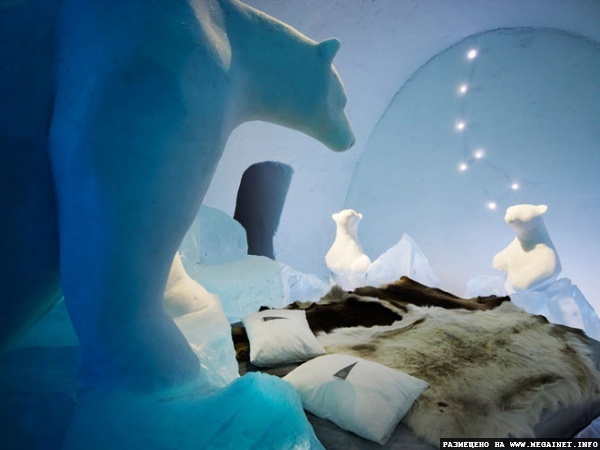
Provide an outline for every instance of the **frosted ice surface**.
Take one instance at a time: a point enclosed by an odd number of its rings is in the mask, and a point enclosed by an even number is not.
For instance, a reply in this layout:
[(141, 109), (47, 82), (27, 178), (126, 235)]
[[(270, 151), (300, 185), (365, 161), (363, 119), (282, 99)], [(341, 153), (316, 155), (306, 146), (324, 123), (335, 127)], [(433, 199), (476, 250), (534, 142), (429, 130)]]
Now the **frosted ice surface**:
[(236, 380), (225, 388), (219, 389), (211, 388), (203, 381), (178, 389), (149, 394), (138, 394), (130, 392), (88, 394), (79, 400), (72, 423), (63, 446), (63, 450), (105, 450), (111, 448), (118, 442), (120, 448), (131, 450), (164, 448), (217, 450), (230, 448), (271, 450), (302, 449), (323, 449), (305, 415), (300, 398), (291, 385), (276, 377), (264, 374), (250, 373)]
[(172, 263), (168, 278), (163, 295), (163, 305), (170, 316), (175, 317), (201, 310), (205, 307), (214, 303), (218, 298), (207, 290), (188, 275), (185, 269), (180, 254), (176, 253)]
[(188, 264), (184, 259), (184, 265), (189, 276), (198, 282), (211, 293), (218, 295), (225, 313), (230, 322), (237, 322), (245, 315), (257, 311), (262, 305), (277, 308), (284, 306), (283, 284), (281, 269), (278, 263), (268, 258), (260, 256), (247, 256), (231, 262), (216, 265)]
[(464, 296), (466, 298), (471, 298), (479, 296), (488, 296), (492, 295), (503, 296), (508, 295), (504, 286), (505, 282), (504, 277), (496, 276), (478, 276), (472, 278), (468, 281)]
[[(585, 331), (587, 335), (600, 341), (600, 320), (594, 308), (587, 300), (578, 287), (568, 278), (562, 278), (536, 289), (531, 289), (510, 294), (511, 301), (531, 314), (542, 315), (553, 323), (561, 324), (580, 329)], [(470, 297), (492, 295), (507, 295), (503, 286), (504, 282), (503, 278), (494, 276), (482, 276), (471, 279), (468, 283), (465, 297)]]
[(203, 206), (179, 248), (182, 263), (188, 275), (209, 292), (218, 296), (226, 316), (230, 322), (237, 322), (246, 314), (258, 311), (260, 306), (283, 307), (283, 288), (281, 270), (279, 264), (265, 257), (247, 255), (247, 244), (245, 231), (239, 223), (230, 216), (220, 210)]
[(316, 275), (302, 273), (285, 264), (277, 262), (265, 257), (248, 255), (235, 261), (217, 265), (192, 265), (187, 269), (190, 276), (212, 293), (217, 294), (223, 307), (225, 314), (230, 322), (238, 322), (244, 315), (258, 311), (261, 306), (266, 306), (274, 308), (281, 308), (296, 300), (305, 301), (318, 301), (329, 289), (329, 285)]
[(600, 339), (600, 320), (596, 312), (576, 285), (572, 284), (571, 280), (567, 278), (562, 278), (540, 289), (518, 292), (510, 295), (512, 301), (518, 306), (533, 314), (542, 314), (551, 322), (565, 325), (584, 330), (587, 335), (595, 339)]
[(227, 214), (214, 208), (203, 207), (186, 236), (179, 249), (181, 260), (187, 274), (209, 292), (218, 296), (226, 316), (230, 322), (237, 322), (245, 315), (257, 311), (262, 306), (280, 308), (296, 300), (307, 301), (316, 301), (328, 291), (329, 286), (316, 275), (302, 273), (287, 265), (262, 256), (247, 255), (246, 233), (240, 224)]
[(174, 318), (175, 321), (199, 359), (205, 379), (213, 385), (218, 386), (224, 386), (238, 377), (238, 367), (231, 332), (231, 327), (225, 316), (220, 303), (215, 299), (211, 304), (207, 305), (204, 309)]
[(182, 259), (196, 263), (209, 264), (219, 264), (236, 260), (245, 256), (248, 251), (246, 232), (242, 225), (226, 213), (220, 210), (203, 205), (181, 244), (179, 249)]
[(285, 264), (280, 263), (282, 273), (284, 293), (283, 303), (286, 305), (295, 301), (310, 302), (318, 301), (322, 297), (329, 291), (330, 287), (327, 283), (316, 275), (302, 273)]

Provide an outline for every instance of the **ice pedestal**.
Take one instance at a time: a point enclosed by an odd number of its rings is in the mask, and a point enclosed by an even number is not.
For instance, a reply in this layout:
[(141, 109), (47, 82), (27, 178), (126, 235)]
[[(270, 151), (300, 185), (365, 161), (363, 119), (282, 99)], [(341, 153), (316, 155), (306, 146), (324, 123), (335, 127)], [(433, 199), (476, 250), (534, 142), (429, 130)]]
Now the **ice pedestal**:
[[(532, 314), (543, 315), (552, 323), (561, 324), (585, 331), (587, 335), (600, 341), (600, 319), (592, 305), (590, 304), (576, 285), (572, 284), (571, 280), (567, 278), (562, 278), (537, 288), (518, 292), (510, 294), (511, 302)], [(492, 295), (507, 295), (502, 277), (488, 276), (482, 276), (471, 279), (468, 283), (465, 298)]]
[(189, 276), (205, 287), (208, 291), (217, 295), (220, 300), (227, 319), (231, 322), (237, 322), (245, 315), (259, 310), (260, 306), (267, 306), (277, 308), (284, 306), (283, 283), (281, 269), (278, 263), (268, 258), (259, 256), (246, 256), (234, 261), (217, 265), (211, 265), (191, 264), (182, 259), (187, 272)]
[(518, 306), (533, 314), (539, 314), (545, 316), (550, 322), (565, 325), (585, 331), (587, 335), (600, 341), (600, 320), (594, 309), (585, 298), (577, 286), (572, 284), (571, 279), (563, 278), (538, 289), (518, 292), (510, 295), (512, 301)]
[(201, 380), (189, 386), (164, 392), (148, 394), (121, 392), (109, 394), (102, 392), (88, 394), (79, 400), (71, 425), (63, 445), (63, 450), (104, 450), (116, 447), (131, 450), (144, 449), (211, 449), (218, 450), (231, 448), (276, 450), (295, 449), (323, 449), (306, 417), (299, 397), (291, 385), (276, 377), (251, 373), (238, 379), (225, 388), (215, 390)]
[(239, 377), (237, 361), (231, 333), (231, 329), (220, 304), (216, 299), (200, 311), (173, 318), (199, 359), (204, 379), (213, 386), (224, 386)]
[(467, 286), (465, 291), (464, 298), (471, 298), (479, 296), (488, 296), (493, 295), (502, 296), (506, 296), (507, 294), (504, 277), (496, 276), (479, 276), (471, 278), (467, 283)]
[(476, 277), (468, 282), (466, 298), (481, 295), (509, 295), (513, 303), (531, 313), (545, 316), (550, 322), (584, 330), (588, 336), (600, 340), (600, 320), (595, 311), (578, 288), (567, 278), (557, 279), (562, 269), (558, 254), (545, 225), (543, 217), (549, 208), (545, 205), (520, 204), (506, 208), (505, 221), (516, 233), (515, 239), (493, 257), (493, 268), (504, 272), (504, 277)]

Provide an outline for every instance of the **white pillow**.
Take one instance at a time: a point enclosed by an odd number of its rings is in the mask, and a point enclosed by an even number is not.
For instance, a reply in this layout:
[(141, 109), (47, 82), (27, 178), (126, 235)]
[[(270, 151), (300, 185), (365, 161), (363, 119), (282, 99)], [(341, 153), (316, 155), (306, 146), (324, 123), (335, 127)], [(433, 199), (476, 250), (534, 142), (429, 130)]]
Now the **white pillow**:
[(265, 367), (294, 362), (301, 362), (325, 354), (325, 351), (312, 332), (308, 324), (305, 311), (301, 310), (268, 310), (248, 315), (242, 318), (250, 343), (250, 362), (256, 366)]
[(305, 409), (312, 413), (362, 437), (383, 445), (389, 438), (412, 404), (428, 386), (426, 382), (403, 372), (395, 370), (383, 365), (348, 355), (336, 354), (329, 354), (314, 359), (301, 365), (283, 378), (294, 386), (300, 395)]

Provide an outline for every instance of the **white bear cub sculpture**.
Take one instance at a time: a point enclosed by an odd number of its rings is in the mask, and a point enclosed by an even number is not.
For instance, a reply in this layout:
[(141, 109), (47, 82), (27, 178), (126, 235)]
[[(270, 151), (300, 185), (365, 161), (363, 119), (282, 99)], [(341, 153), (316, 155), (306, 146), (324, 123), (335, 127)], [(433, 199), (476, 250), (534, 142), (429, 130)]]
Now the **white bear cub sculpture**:
[(357, 233), (358, 225), (363, 216), (352, 209), (346, 209), (332, 215), (333, 220), (336, 222), (336, 237), (331, 247), (325, 257), (326, 264), (331, 272), (331, 284), (337, 284), (345, 290), (351, 290), (365, 284), (366, 274), (371, 264), (370, 258), (363, 252), (358, 239)]
[(536, 288), (555, 279), (561, 270), (560, 260), (546, 228), (543, 217), (549, 207), (545, 205), (538, 205), (522, 204), (507, 208), (505, 221), (516, 233), (516, 238), (493, 258), (493, 268), (505, 272), (507, 276), (505, 286), (508, 293)]

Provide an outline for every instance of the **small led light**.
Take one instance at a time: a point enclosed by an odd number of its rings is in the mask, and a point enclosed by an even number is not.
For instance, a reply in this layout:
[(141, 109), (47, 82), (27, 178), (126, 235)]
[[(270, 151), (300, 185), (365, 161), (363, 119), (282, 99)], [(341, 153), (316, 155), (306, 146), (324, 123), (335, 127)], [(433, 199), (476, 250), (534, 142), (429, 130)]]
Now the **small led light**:
[(459, 86), (458, 91), (459, 93), (463, 95), (467, 93), (468, 91), (468, 86), (467, 84), (463, 84)]
[(520, 189), (520, 187), (519, 183), (515, 182), (511, 184), (511, 189), (515, 191)]
[(488, 202), (487, 207), (491, 210), (495, 210), (497, 208), (497, 204), (496, 203), (492, 201), (493, 202)]
[(468, 168), (468, 164), (464, 162), (462, 162), (461, 164), (460, 162), (458, 169), (462, 172), (466, 171)]
[(476, 159), (480, 159), (484, 157), (485, 153), (483, 149), (479, 149), (474, 152), (474, 156)]
[(477, 57), (478, 53), (476, 49), (471, 49), (467, 54), (467, 58), (471, 60), (475, 59)]
[(458, 121), (455, 126), (455, 128), (459, 131), (463, 131), (465, 129), (466, 125), (467, 124), (463, 121)]

